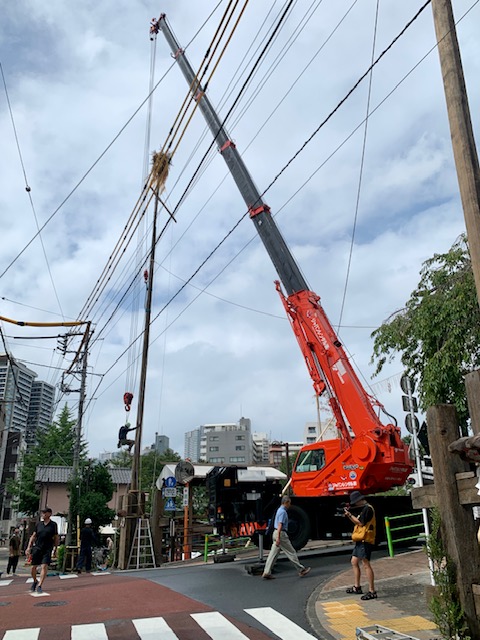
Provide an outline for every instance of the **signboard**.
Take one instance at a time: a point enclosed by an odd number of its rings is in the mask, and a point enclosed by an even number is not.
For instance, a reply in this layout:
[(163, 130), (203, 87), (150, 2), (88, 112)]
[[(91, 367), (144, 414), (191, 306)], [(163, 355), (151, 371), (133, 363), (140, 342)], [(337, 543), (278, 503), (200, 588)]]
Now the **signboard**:
[(162, 489), (162, 496), (165, 498), (176, 498), (177, 496), (177, 488), (175, 487), (171, 488), (167, 487)]
[(175, 511), (176, 509), (176, 507), (175, 502), (173, 498), (168, 498), (165, 503), (164, 508), (165, 511)]
[(402, 400), (403, 410), (407, 412), (412, 411), (415, 413), (418, 411), (418, 406), (416, 397), (412, 397), (411, 399), (407, 396), (402, 396)]
[[(407, 414), (405, 417), (405, 424), (408, 431), (412, 434), (413, 432), (412, 422), (412, 418), (411, 414)], [(419, 421), (417, 417), (418, 416), (414, 416), (413, 423), (416, 432), (418, 435), (419, 427)]]
[[(400, 385), (402, 390), (405, 394), (413, 393), (414, 391), (414, 383), (410, 377), (409, 381), (409, 377), (405, 374), (403, 374), (400, 381)], [(410, 386), (410, 390), (409, 391), (409, 386)], [(410, 385), (409, 384), (410, 381)]]
[(189, 488), (187, 485), (183, 490), (183, 507), (188, 507), (189, 505)]
[(177, 482), (175, 477), (171, 476), (170, 476), (165, 479), (165, 487), (170, 488), (171, 488), (175, 487)]

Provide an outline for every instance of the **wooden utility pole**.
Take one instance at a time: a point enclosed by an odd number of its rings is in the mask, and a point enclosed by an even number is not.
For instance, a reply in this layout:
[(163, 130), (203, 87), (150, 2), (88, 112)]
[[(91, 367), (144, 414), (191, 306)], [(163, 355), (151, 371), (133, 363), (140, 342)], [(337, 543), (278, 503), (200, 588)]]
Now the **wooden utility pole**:
[(468, 470), (468, 465), (457, 456), (449, 452), (448, 445), (459, 437), (459, 428), (455, 408), (450, 405), (437, 405), (429, 408), (427, 412), (427, 429), (433, 466), (435, 473), (435, 488), (442, 525), (442, 535), (448, 555), (455, 565), (457, 586), (460, 603), (464, 612), (471, 639), (480, 640), (480, 620), (477, 615), (475, 602), (480, 580), (480, 555), (475, 526), (471, 508), (460, 503), (459, 493), (455, 479), (457, 473), (462, 473)]
[(471, 121), (465, 82), (453, 13), (451, 0), (432, 0), (432, 9), (444, 86), (453, 150), (466, 226), (469, 247), (478, 300), (480, 304), (480, 170)]
[(131, 493), (137, 495), (137, 507), (136, 514), (141, 516), (140, 497), (139, 492), (140, 488), (139, 484), (140, 464), (142, 432), (145, 399), (146, 383), (150, 329), (154, 271), (155, 261), (156, 235), (159, 194), (157, 189), (155, 195), (155, 202), (152, 226), (152, 239), (149, 265), (148, 278), (146, 282), (147, 287), (145, 305), (145, 320), (143, 336), (143, 346), (140, 383), (136, 425), (134, 454), (132, 468), (131, 489)]

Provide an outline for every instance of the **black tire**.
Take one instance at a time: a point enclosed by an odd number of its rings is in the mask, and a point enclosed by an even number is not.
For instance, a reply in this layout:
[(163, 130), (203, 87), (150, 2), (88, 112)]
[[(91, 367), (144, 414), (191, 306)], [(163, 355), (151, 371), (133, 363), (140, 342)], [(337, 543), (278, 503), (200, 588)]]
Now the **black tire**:
[(299, 507), (292, 505), (288, 510), (289, 525), (288, 528), (288, 534), (293, 547), (297, 550), (302, 549), (307, 543), (311, 536), (311, 530), (309, 518), (305, 511)]

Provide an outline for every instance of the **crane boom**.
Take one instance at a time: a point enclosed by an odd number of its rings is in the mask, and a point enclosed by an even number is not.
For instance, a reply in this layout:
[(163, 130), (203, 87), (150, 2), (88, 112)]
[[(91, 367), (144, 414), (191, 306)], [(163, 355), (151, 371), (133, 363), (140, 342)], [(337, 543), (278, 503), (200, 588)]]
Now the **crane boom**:
[[(406, 446), (401, 440), (399, 428), (391, 424), (383, 425), (373, 408), (382, 406), (365, 391), (320, 303), (320, 297), (309, 288), (298, 266), (241, 157), (166, 21), (163, 13), (157, 23), (168, 43), (173, 55), (190, 87), (192, 95), (202, 113), (245, 203), (259, 235), (271, 259), (286, 293), (282, 292), (280, 282), (276, 281), (276, 287), (302, 352), (317, 395), (326, 394), (341, 437), (335, 440), (308, 445), (299, 453), (292, 478), (292, 485), (296, 495), (342, 494), (355, 489), (373, 492), (386, 490), (393, 486), (403, 484), (411, 471), (412, 465)], [(313, 457), (318, 461), (311, 464)]]

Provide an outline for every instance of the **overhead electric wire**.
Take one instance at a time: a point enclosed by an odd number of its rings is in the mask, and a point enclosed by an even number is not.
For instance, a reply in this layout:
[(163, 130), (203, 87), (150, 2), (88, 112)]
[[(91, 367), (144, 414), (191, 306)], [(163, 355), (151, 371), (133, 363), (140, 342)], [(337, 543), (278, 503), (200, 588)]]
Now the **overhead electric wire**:
[[(289, 160), (274, 178), (263, 192), (262, 197), (270, 189), (293, 161), (303, 150), (307, 145), (333, 115), (353, 92), (368, 73), (369, 69), (361, 77), (347, 94), (321, 123), (314, 132), (301, 147)], [(159, 316), (191, 281), (226, 240), (232, 234), (249, 212), (247, 210), (237, 222), (202, 262), (195, 270), (185, 283), (169, 300), (156, 315), (151, 322), (153, 324)], [(410, 25), (418, 18), (421, 13), (429, 4), (430, 0), (428, 0), (395, 38), (387, 48), (380, 54), (371, 67), (376, 65), (393, 45), (405, 32)], [(129, 345), (118, 357), (108, 369), (104, 373), (105, 376), (113, 369), (132, 345)], [(385, 98), (372, 112), (376, 110), (388, 98)], [(97, 386), (95, 393), (102, 382), (104, 377)], [(413, 70), (413, 68), (404, 78), (408, 77)], [(423, 60), (431, 52), (431, 51), (421, 59)], [(180, 201), (174, 210), (178, 209)], [(357, 129), (364, 123), (363, 122), (355, 129)], [(142, 336), (139, 336), (135, 339), (137, 340)], [(352, 132), (349, 137), (354, 133)], [(419, 62), (415, 67), (422, 61)]]
[[(121, 135), (147, 102), (150, 96), (150, 93), (141, 103), (120, 129), (108, 145), (60, 203), (37, 232), (0, 274), (0, 279), (6, 274), (15, 263), (23, 254), (38, 236), (52, 220), (81, 185)], [(207, 17), (191, 39), (185, 48), (188, 48), (209, 21), (224, 0), (220, 0)], [(153, 94), (174, 66), (177, 63), (173, 62), (156, 84), (152, 92)]]
[(0, 69), (2, 77), (9, 112), (15, 139), (18, 153), (24, 178), (25, 187), (30, 203), (33, 214), (39, 237), (47, 269), (52, 286), (62, 317), (64, 316), (63, 310), (60, 301), (51, 270), (42, 235), (41, 234), (38, 219), (33, 200), (30, 187), (28, 181), (25, 166), (18, 136), (7, 86), (2, 64), (0, 61)]

